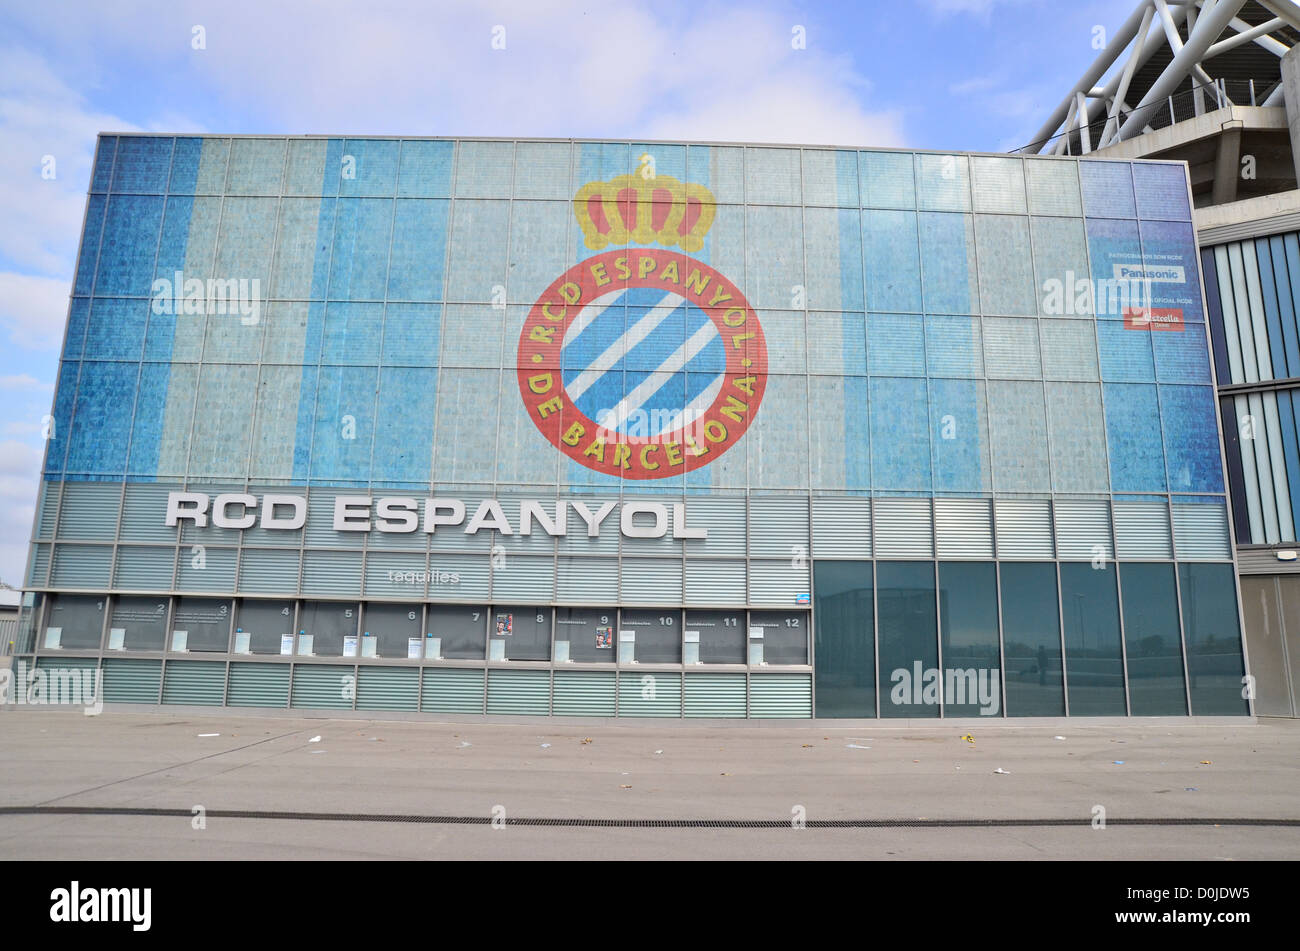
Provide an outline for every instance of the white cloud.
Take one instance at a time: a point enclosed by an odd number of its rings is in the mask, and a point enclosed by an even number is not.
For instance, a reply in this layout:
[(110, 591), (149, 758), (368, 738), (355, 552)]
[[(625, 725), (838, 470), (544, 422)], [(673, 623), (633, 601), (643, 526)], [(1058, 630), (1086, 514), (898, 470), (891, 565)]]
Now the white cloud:
[(12, 340), (23, 347), (31, 349), (57, 349), (61, 344), (67, 316), (70, 283), (67, 279), (36, 276), (0, 271), (0, 325), (7, 329)]
[(53, 382), (43, 382), (27, 374), (17, 374), (15, 375), (0, 376), (0, 390), (8, 389), (33, 390), (40, 390), (52, 392), (54, 386)]
[(16, 440), (0, 441), (0, 580), (16, 586), (24, 582), (28, 547), (34, 513), (43, 450)]
[[(637, 0), (607, 0), (594, 9), (574, 0), (504, 0), (486, 11), (458, 5), (371, 3), (361, 16), (352, 0), (322, 0), (303, 10), (243, 0), (214, 5), (202, 0), (181, 0), (163, 9), (84, 6), (72, 30), (51, 31), (51, 23), (24, 9), (17, 14), (73, 57), (79, 49), (103, 62), (108, 56), (146, 57), (159, 74), (202, 95), (190, 98), (259, 124), (229, 131), (458, 135), (648, 137), (671, 126), (692, 137), (792, 141), (806, 131), (820, 141), (896, 145), (901, 139), (901, 117), (886, 108), (866, 107), (860, 94), (869, 84), (850, 64), (831, 55), (815, 32), (801, 51), (790, 44), (797, 18), (760, 7), (731, 9)], [(193, 23), (206, 29), (206, 50), (189, 48)], [(201, 126), (217, 125), (210, 114), (172, 117)], [(491, 48), (495, 26), (504, 26), (505, 49)]]

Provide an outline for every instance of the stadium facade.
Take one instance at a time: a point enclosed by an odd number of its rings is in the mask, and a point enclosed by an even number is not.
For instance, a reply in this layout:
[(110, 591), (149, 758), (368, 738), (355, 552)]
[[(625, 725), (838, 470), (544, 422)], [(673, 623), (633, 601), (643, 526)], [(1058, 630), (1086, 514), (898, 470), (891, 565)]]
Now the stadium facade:
[(97, 148), (37, 508), (16, 654), (29, 669), (99, 668), (106, 702), (407, 711), (422, 713), (717, 718), (1249, 715), (1239, 598), (1206, 309), (1185, 163), (823, 148), (594, 141), (104, 135)]

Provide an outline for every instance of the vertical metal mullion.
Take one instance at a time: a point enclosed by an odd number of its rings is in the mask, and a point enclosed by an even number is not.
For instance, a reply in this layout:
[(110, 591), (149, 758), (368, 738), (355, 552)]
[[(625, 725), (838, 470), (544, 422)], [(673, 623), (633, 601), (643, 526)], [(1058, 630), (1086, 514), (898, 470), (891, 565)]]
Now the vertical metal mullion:
[(1002, 604), (1003, 602), (1000, 570), (1001, 562), (995, 557), (993, 564), (995, 575), (995, 602), (997, 614), (998, 652), (999, 659), (1001, 706), (1001, 715), (1004, 719), (1009, 716), (1006, 703), (1006, 666), (1004, 636)]

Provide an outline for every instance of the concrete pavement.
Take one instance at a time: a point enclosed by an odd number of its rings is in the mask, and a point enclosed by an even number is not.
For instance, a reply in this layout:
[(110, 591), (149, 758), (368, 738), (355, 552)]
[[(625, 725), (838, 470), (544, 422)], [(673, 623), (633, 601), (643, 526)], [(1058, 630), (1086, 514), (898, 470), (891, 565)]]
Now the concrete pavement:
[[(982, 723), (978, 729), (940, 725), (827, 726), (825, 721), (780, 726), (576, 725), (563, 720), (440, 722), (247, 716), (223, 710), (199, 714), (117, 712), (86, 718), (80, 711), (10, 708), (0, 713), (0, 807), (183, 810), (181, 815), (0, 814), (0, 858), (651, 858), (1292, 859), (1300, 857), (1300, 721), (1263, 720), (1238, 726), (1148, 719), (1123, 725)], [(651, 819), (772, 820), (780, 828), (650, 828), (630, 824)], [(1114, 819), (1293, 819), (1290, 826), (1121, 825)], [(872, 828), (788, 828), (800, 816), (808, 820), (876, 819), (923, 823)], [(205, 817), (224, 810), (343, 814), (346, 820)], [(935, 827), (925, 821), (984, 820), (1061, 820), (1057, 826)], [(623, 827), (509, 825), (511, 818), (623, 820)], [(464, 817), (462, 824), (363, 820), (393, 815)], [(1105, 810), (1106, 828), (1092, 828), (1098, 805)], [(196, 806), (205, 814), (204, 828), (193, 828)]]

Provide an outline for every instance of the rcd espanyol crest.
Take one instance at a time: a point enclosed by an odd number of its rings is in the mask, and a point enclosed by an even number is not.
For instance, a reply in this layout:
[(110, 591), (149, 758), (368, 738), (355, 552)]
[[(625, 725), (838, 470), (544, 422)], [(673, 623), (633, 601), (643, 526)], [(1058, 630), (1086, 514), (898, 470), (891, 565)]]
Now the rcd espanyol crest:
[(709, 189), (662, 175), (646, 178), (626, 175), (584, 185), (574, 198), (574, 212), (588, 248), (600, 252), (569, 269), (549, 286), (532, 308), (520, 336), (517, 367), (520, 392), (533, 424), (566, 456), (594, 470), (629, 479), (662, 479), (706, 466), (741, 439), (757, 413), (765, 391), (768, 359), (760, 321), (737, 286), (714, 268), (688, 255), (700, 251), (717, 209)]

